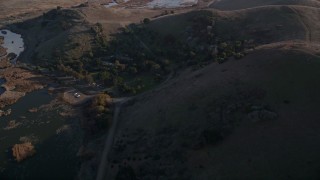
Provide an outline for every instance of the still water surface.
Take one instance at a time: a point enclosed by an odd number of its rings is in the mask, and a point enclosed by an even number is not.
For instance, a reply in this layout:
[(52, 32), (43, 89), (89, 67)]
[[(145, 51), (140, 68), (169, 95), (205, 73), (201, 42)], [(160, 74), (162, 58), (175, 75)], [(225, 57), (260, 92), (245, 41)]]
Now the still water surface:
[[(11, 115), (4, 117), (0, 117), (0, 179), (68, 179), (73, 179), (76, 173), (78, 162), (76, 154), (81, 143), (81, 133), (79, 124), (76, 120), (60, 116), (59, 113), (59, 109), (56, 109), (48, 111), (42, 111), (35, 113), (28, 112), (29, 109), (49, 103), (54, 97), (48, 94), (46, 90), (39, 90), (26, 95), (15, 104), (8, 108), (12, 109)], [(21, 143), (21, 139), (26, 138), (26, 137), (35, 141), (36, 155), (20, 163), (14, 161), (10, 150), (13, 145), (17, 143)], [(9, 121), (14, 120), (20, 124), (17, 128), (6, 130), (5, 129)], [(70, 124), (72, 130), (64, 133), (57, 133), (57, 129)]]

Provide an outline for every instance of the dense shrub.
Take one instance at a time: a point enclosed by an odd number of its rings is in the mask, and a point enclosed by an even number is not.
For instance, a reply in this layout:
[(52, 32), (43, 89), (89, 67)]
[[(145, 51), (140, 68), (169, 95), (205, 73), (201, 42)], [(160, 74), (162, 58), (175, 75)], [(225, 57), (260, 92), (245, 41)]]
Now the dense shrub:
[(86, 116), (88, 117), (89, 121), (94, 121), (98, 129), (104, 129), (108, 127), (111, 122), (112, 118), (111, 103), (111, 98), (109, 95), (105, 94), (100, 94), (94, 97), (86, 108), (85, 113), (86, 111)]

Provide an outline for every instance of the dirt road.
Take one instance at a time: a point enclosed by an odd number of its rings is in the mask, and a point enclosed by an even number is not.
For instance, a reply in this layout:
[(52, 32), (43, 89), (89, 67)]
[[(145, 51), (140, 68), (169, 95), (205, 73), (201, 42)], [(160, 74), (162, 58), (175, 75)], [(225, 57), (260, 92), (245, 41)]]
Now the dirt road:
[(307, 24), (303, 21), (301, 16), (303, 16), (293, 7), (288, 6), (295, 14), (296, 12), (299, 22), (301, 23), (305, 30), (306, 34), (305, 36), (306, 36), (305, 38), (307, 42), (311, 42), (312, 38), (311, 37), (311, 33), (309, 28)]
[(101, 158), (101, 159), (96, 180), (103, 180), (108, 171), (109, 167), (108, 164), (107, 157), (112, 146), (114, 140), (114, 136), (117, 130), (119, 122), (119, 115), (121, 111), (121, 106), (129, 100), (132, 98), (125, 98), (127, 97), (123, 98), (114, 99), (113, 102), (116, 104), (113, 119), (113, 123), (110, 129), (109, 130), (106, 142), (105, 143), (103, 154)]
[(105, 144), (103, 153), (101, 159), (97, 174), (97, 176), (96, 180), (104, 180), (104, 178), (108, 172), (109, 168), (107, 158), (111, 148), (113, 144), (115, 134), (117, 131), (119, 123), (119, 117), (121, 110), (122, 105), (126, 103), (131, 100), (136, 99), (140, 97), (143, 97), (145, 94), (159, 90), (165, 87), (168, 85), (168, 81), (172, 79), (174, 75), (174, 71), (168, 75), (168, 76), (166, 80), (161, 83), (158, 87), (153, 90), (142, 93), (136, 96), (130, 97), (114, 98), (113, 101), (114, 105), (115, 103), (115, 107), (113, 119), (113, 123), (110, 129), (109, 130), (107, 138)]

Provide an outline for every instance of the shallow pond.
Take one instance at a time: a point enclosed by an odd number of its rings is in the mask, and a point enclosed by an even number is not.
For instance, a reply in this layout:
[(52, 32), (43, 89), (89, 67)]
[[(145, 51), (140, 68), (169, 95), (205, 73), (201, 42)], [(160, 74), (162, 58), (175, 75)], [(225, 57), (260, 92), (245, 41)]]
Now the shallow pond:
[(5, 48), (6, 48), (7, 54), (7, 55), (11, 53), (15, 54), (17, 56), (11, 61), (15, 62), (20, 54), (24, 51), (24, 43), (23, 39), (21, 35), (10, 31), (11, 30), (0, 30), (0, 36), (3, 36), (4, 38), (4, 42), (1, 46)]
[(147, 4), (148, 7), (153, 8), (173, 8), (182, 7), (186, 7), (190, 6), (195, 5), (198, 3), (198, 0), (153, 0)]
[[(35, 113), (28, 112), (29, 109), (49, 103), (54, 97), (48, 94), (46, 90), (40, 90), (31, 93), (22, 98), (15, 104), (8, 108), (12, 109), (11, 115), (0, 118), (0, 179), (74, 179), (77, 170), (78, 160), (76, 155), (81, 143), (81, 133), (79, 124), (76, 120), (60, 116), (60, 108), (53, 108), (48, 111), (42, 110)], [(35, 142), (36, 155), (19, 163), (14, 160), (11, 154), (11, 147), (17, 143), (21, 143), (25, 139), (30, 139)], [(6, 129), (8, 123), (13, 120), (20, 126), (12, 129)], [(67, 127), (73, 129), (69, 131), (63, 131), (63, 127)]]
[[(117, 2), (113, 0), (113, 1), (105, 5), (103, 5), (107, 8), (108, 8), (118, 5), (118, 3)], [(129, 1), (130, 0), (124, 0), (123, 2), (125, 3)]]

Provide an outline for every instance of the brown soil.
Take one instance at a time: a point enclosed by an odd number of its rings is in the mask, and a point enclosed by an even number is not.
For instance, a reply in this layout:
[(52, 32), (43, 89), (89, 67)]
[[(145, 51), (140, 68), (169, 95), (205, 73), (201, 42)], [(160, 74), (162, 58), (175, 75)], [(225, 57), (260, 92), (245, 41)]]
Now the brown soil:
[(6, 59), (8, 58), (3, 58), (0, 62), (0, 69), (3, 69), (11, 66), (11, 63)]
[(7, 53), (6, 50), (6, 49), (1, 46), (0, 47), (0, 58), (4, 57)]
[[(63, 101), (69, 104), (74, 106), (78, 105), (82, 105), (90, 100), (93, 96), (94, 95), (86, 95), (73, 89), (74, 90), (66, 90), (63, 94), (62, 92), (62, 97), (61, 97)], [(80, 97), (76, 97), (75, 94), (76, 93), (77, 93), (81, 96)]]
[[(0, 58), (1, 60), (3, 56), (4, 57), (7, 53), (5, 48), (1, 46), (0, 47)], [(0, 36), (0, 45), (3, 44), (4, 38), (3, 36)]]

